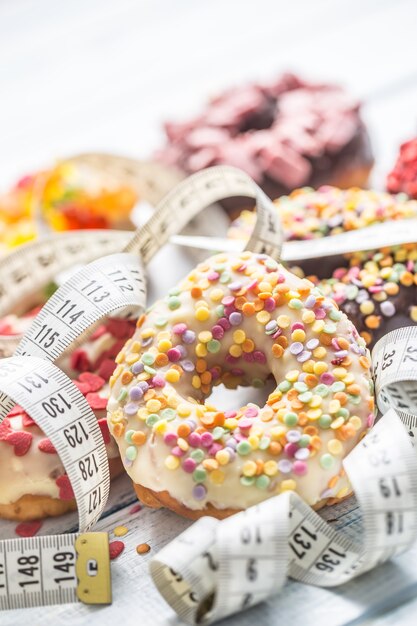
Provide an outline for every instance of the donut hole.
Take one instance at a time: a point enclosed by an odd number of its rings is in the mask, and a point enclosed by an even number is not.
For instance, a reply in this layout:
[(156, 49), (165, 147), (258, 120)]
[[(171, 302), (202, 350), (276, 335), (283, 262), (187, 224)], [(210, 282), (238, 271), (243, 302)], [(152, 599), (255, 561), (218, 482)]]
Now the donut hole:
[(250, 403), (255, 404), (260, 407), (264, 406), (269, 396), (276, 389), (276, 383), (274, 377), (268, 377), (263, 387), (257, 388), (250, 386), (239, 386), (233, 389), (226, 387), (222, 384), (213, 387), (210, 395), (208, 396), (207, 401), (217, 407), (221, 407), (222, 411), (233, 411)]

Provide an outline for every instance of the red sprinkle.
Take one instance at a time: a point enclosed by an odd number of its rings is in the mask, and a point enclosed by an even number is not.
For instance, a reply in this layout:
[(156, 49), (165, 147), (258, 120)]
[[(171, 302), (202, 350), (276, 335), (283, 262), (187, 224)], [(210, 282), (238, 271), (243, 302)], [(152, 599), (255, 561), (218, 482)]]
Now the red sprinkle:
[(108, 406), (107, 405), (108, 400), (105, 398), (99, 397), (101, 396), (97, 393), (88, 393), (86, 396), (87, 401), (90, 406), (93, 410), (97, 410), (104, 409)]
[(107, 331), (113, 336), (118, 339), (124, 339), (132, 334), (132, 324), (126, 320), (110, 319), (107, 323)]
[(6, 417), (0, 424), (0, 441), (5, 441), (10, 433), (11, 433), (11, 427), (9, 419)]
[(87, 353), (83, 350), (79, 349), (74, 351), (71, 355), (70, 361), (70, 365), (72, 369), (83, 372), (83, 371), (87, 371), (92, 368)]
[(31, 433), (23, 431), (11, 431), (5, 439), (5, 442), (14, 446), (14, 454), (17, 456), (23, 456), (29, 451), (32, 441), (33, 437)]
[(129, 514), (132, 515), (137, 513), (142, 510), (142, 506), (138, 503), (139, 504), (135, 504), (129, 511)]
[(98, 326), (96, 330), (92, 334), (90, 339), (93, 340), (93, 341), (98, 339), (107, 332), (106, 326), (104, 324), (99, 326)]
[(116, 362), (112, 359), (104, 359), (101, 363), (98, 372), (99, 375), (107, 381), (113, 373), (116, 367)]
[(106, 445), (110, 443), (111, 439), (106, 417), (98, 420), (98, 424), (100, 428), (103, 438), (104, 442)]
[(20, 415), (24, 412), (22, 407), (18, 404), (13, 407), (13, 409), (8, 413), (7, 417), (12, 417)]
[(85, 395), (90, 392), (90, 388), (88, 384), (87, 383), (76, 381), (78, 380), (73, 380), (74, 385), (76, 386), (83, 395)]
[(67, 475), (66, 474), (58, 477), (56, 480), (56, 484), (59, 488), (59, 499), (64, 500), (70, 500), (74, 499), (74, 493), (71, 484)]
[(35, 426), (37, 425), (35, 421), (31, 418), (29, 414), (24, 411), (23, 411), (21, 415), (22, 419), (22, 423), (23, 427), (28, 427)]
[(123, 552), (125, 548), (125, 544), (122, 541), (116, 540), (109, 543), (109, 549), (110, 559), (112, 560), (116, 558)]
[(43, 520), (36, 520), (32, 521), (24, 522), (18, 524), (15, 529), (15, 533), (21, 537), (26, 537), (24, 538), (32, 537), (38, 533), (43, 524)]
[(45, 453), (50, 454), (56, 454), (57, 452), (54, 446), (48, 437), (43, 439), (38, 442), (38, 446), (39, 450)]
[(89, 386), (89, 391), (94, 392), (98, 391), (105, 385), (105, 381), (102, 377), (92, 373), (88, 372), (83, 372), (79, 377), (79, 381)]

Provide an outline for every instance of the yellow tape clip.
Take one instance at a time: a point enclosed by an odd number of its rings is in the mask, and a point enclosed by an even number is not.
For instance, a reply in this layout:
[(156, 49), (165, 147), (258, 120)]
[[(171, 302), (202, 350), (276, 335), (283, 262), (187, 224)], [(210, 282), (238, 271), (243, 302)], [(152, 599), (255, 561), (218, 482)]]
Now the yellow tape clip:
[(75, 546), (77, 552), (76, 571), (78, 579), (77, 592), (77, 596), (82, 603), (91, 604), (112, 604), (111, 578), (108, 534), (103, 532), (96, 532), (94, 533), (83, 533), (76, 539)]

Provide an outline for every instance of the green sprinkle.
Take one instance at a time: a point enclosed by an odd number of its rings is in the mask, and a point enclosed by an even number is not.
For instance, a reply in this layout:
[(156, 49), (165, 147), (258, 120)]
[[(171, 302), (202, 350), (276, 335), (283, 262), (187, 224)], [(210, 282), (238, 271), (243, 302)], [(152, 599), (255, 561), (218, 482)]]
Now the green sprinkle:
[(128, 430), (125, 434), (125, 441), (130, 444), (132, 444), (132, 435), (137, 431), (132, 430)]
[(154, 375), (157, 373), (156, 369), (153, 368), (147, 365), (144, 366), (144, 371), (148, 373), (153, 376)]
[(207, 351), (214, 354), (220, 351), (221, 345), (220, 341), (219, 341), (215, 339), (211, 339), (206, 345), (207, 345)]
[(297, 415), (293, 412), (288, 412), (290, 413), (285, 414), (284, 419), (284, 423), (288, 426), (293, 426), (297, 424), (298, 420), (298, 419)]
[(337, 413), (337, 417), (342, 417), (346, 420), (350, 415), (350, 411), (349, 410), (345, 408), (341, 408)]
[(153, 364), (155, 360), (155, 356), (151, 353), (150, 352), (146, 352), (142, 355), (141, 360), (142, 362), (147, 365), (151, 365)]
[(248, 454), (252, 451), (252, 447), (248, 441), (242, 440), (244, 441), (239, 442), (239, 443), (236, 448), (237, 453), (241, 456), (244, 456)]
[(268, 449), (268, 448), (270, 444), (270, 438), (265, 436), (263, 437), (262, 437), (259, 443), (259, 449), (264, 450)]
[(348, 397), (351, 404), (357, 405), (361, 403), (362, 402), (362, 398), (360, 396), (356, 396), (352, 395), (349, 394)]
[(303, 305), (300, 299), (294, 298), (293, 298), (289, 300), (288, 304), (289, 308), (297, 310), (299, 310), (303, 308)]
[(324, 325), (323, 332), (325, 332), (327, 334), (332, 334), (336, 333), (337, 328), (336, 325), (330, 322), (328, 322), (328, 323)]
[(332, 419), (330, 415), (326, 414), (322, 414), (324, 415), (321, 415), (318, 421), (319, 426), (324, 429), (329, 429), (332, 422)]
[(180, 288), (177, 286), (176, 286), (172, 288), (168, 291), (169, 296), (178, 296), (181, 292)]
[(120, 404), (121, 403), (127, 398), (128, 394), (128, 392), (126, 388), (122, 387), (119, 393), (117, 400)]
[(318, 395), (322, 397), (326, 397), (329, 393), (330, 392), (330, 388), (327, 385), (323, 384), (319, 384), (314, 388), (314, 392)]
[(294, 383), (294, 387), (299, 393), (303, 393), (308, 391), (309, 389), (307, 385), (303, 382), (296, 382)]
[(198, 468), (196, 469), (195, 469), (192, 475), (193, 480), (196, 482), (203, 482), (205, 481), (207, 477), (207, 473), (205, 469), (203, 468)]
[(270, 483), (270, 479), (269, 477), (265, 475), (260, 475), (262, 476), (257, 477), (255, 484), (257, 488), (258, 488), (262, 490), (266, 490)]
[(223, 284), (230, 282), (231, 278), (231, 276), (229, 272), (223, 271), (220, 277), (219, 282)]
[(330, 454), (326, 453), (320, 457), (320, 464), (323, 469), (329, 469), (333, 466), (335, 458)]
[(311, 438), (309, 435), (305, 434), (303, 434), (298, 442), (298, 445), (301, 447), (306, 447), (310, 444)]
[(224, 305), (219, 305), (215, 308), (215, 312), (217, 316), (218, 317), (220, 318), (224, 316)]
[(205, 454), (203, 450), (199, 449), (196, 449), (191, 452), (190, 457), (198, 463), (202, 462), (205, 457)]
[(168, 300), (168, 306), (170, 310), (174, 310), (179, 308), (181, 306), (181, 302), (179, 298), (175, 296), (171, 296)]
[(157, 318), (155, 321), (155, 326), (159, 327), (157, 328), (161, 328), (165, 327), (168, 321), (167, 318)]
[(154, 426), (159, 420), (160, 419), (159, 415), (155, 414), (156, 413), (151, 413), (146, 419), (146, 425), (150, 427)]
[(290, 390), (292, 386), (292, 383), (286, 380), (285, 380), (280, 383), (279, 383), (278, 387), (279, 391), (283, 392), (284, 393)]
[(265, 386), (265, 382), (262, 379), (258, 378), (254, 378), (252, 381), (251, 385), (255, 388), (262, 388)]
[(341, 381), (337, 381), (333, 383), (330, 388), (332, 392), (337, 392), (344, 391), (345, 387), (345, 384)]
[(243, 476), (240, 479), (240, 483), (244, 486), (248, 486), (246, 487), (252, 486), (255, 482), (255, 477), (249, 477)]
[(224, 434), (225, 430), (220, 426), (213, 428), (212, 435), (214, 440), (218, 440), (221, 439)]
[(329, 313), (329, 316), (331, 320), (336, 321), (340, 321), (343, 315), (341, 311), (334, 308), (332, 308)]
[(298, 397), (299, 400), (304, 403), (309, 403), (311, 400), (313, 396), (312, 392), (311, 391), (307, 391), (307, 392), (300, 394)]
[(278, 265), (277, 262), (272, 259), (268, 258), (265, 262), (265, 266), (270, 270), (276, 270), (278, 269)]
[(137, 455), (137, 449), (136, 447), (132, 445), (133, 446), (128, 446), (126, 449), (126, 456), (129, 461), (133, 461), (136, 459)]
[(172, 421), (176, 416), (176, 412), (174, 409), (170, 408), (166, 408), (161, 411), (161, 416), (162, 418), (167, 420), (168, 421)]

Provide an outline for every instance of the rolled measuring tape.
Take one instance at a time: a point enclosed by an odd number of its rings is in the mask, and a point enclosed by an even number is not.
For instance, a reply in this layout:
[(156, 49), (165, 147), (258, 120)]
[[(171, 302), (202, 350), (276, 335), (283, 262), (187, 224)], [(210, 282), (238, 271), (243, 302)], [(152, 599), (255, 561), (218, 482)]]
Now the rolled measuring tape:
[(212, 518), (202, 518), (162, 550), (150, 563), (151, 574), (159, 591), (180, 617), (190, 624), (207, 624), (248, 608), (279, 592), (289, 577), (301, 582), (324, 587), (337, 586), (358, 576), (408, 549), (417, 540), (417, 453), (411, 441), (417, 436), (417, 327), (407, 327), (388, 334), (377, 343), (373, 351), (373, 363), (378, 407), (383, 416), (346, 458), (343, 464), (362, 512), (363, 541), (357, 545), (343, 532), (335, 530), (294, 493), (286, 492), (222, 521)]
[[(83, 549), (80, 553), (92, 567), (91, 572), (78, 570), (78, 598), (86, 601), (109, 602), (109, 578), (108, 557), (106, 573), (97, 576), (98, 563), (103, 559), (103, 546), (100, 540), (93, 541), (85, 532), (93, 526), (103, 511), (109, 491), (109, 472), (105, 446), (95, 417), (85, 399), (68, 377), (52, 363), (98, 321), (108, 315), (137, 315), (146, 305), (146, 285), (143, 267), (168, 240), (171, 235), (178, 232), (207, 205), (230, 196), (247, 196), (257, 201), (257, 223), (247, 247), (256, 252), (279, 256), (281, 235), (279, 219), (270, 201), (248, 176), (236, 168), (216, 167), (196, 174), (173, 189), (159, 204), (152, 218), (134, 234), (122, 252), (102, 257), (84, 266), (57, 290), (34, 319), (31, 326), (19, 343), (13, 356), (0, 361), (0, 421), (17, 402), (33, 419), (51, 441), (60, 457), (70, 480), (78, 507), (80, 539), (73, 538)], [(76, 576), (64, 581), (54, 574), (60, 562), (67, 570), (75, 557), (62, 556), (62, 538), (56, 537), (17, 539), (0, 543), (0, 609), (58, 603), (75, 597)], [(4, 313), (19, 303), (19, 297), (26, 297), (65, 266), (72, 246), (77, 245), (77, 233), (68, 233), (22, 246), (0, 262), (0, 311)], [(111, 232), (106, 231), (98, 236), (93, 232), (78, 234), (82, 243), (77, 260), (94, 255), (115, 244)], [(102, 594), (88, 585), (91, 577), (108, 583), (101, 585)], [(10, 553), (21, 557), (11, 558)]]

